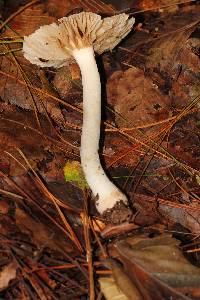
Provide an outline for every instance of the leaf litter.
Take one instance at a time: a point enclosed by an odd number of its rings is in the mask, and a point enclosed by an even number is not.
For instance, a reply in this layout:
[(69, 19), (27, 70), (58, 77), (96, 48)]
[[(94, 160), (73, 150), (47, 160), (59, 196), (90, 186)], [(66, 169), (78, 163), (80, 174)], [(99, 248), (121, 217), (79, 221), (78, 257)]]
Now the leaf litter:
[[(88, 299), (99, 299), (119, 297), (127, 299), (200, 299), (199, 281), (199, 209), (199, 155), (200, 151), (199, 134), (199, 74), (200, 60), (199, 17), (200, 7), (198, 1), (134, 1), (128, 0), (118, 3), (112, 0), (74, 1), (19, 1), (0, 2), (1, 27), (0, 46), (0, 153), (0, 229), (1, 249), (0, 280), (1, 284), (0, 297), (4, 299)], [(23, 36), (31, 33), (41, 25), (53, 23), (57, 19), (83, 10), (97, 12), (105, 17), (125, 11), (136, 18), (135, 30), (112, 52), (97, 58), (103, 84), (102, 98), (104, 103), (102, 127), (101, 156), (110, 177), (128, 194), (132, 210), (132, 218), (122, 225), (108, 224), (96, 213), (94, 203), (83, 177), (79, 161), (79, 151), (82, 117), (82, 91), (80, 71), (72, 60), (69, 65), (58, 70), (48, 68), (41, 70), (24, 59), (21, 51)], [(108, 296), (106, 289), (115, 293)]]

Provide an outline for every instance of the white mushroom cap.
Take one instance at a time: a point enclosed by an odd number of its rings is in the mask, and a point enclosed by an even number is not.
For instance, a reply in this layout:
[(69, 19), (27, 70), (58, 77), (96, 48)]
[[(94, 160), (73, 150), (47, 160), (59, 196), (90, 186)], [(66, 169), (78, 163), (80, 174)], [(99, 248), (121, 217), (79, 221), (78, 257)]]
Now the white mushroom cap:
[(95, 52), (100, 54), (105, 51), (111, 50), (130, 32), (135, 20), (134, 18), (128, 19), (128, 15), (122, 14), (102, 19), (99, 15), (89, 12), (82, 12), (82, 13), (71, 15), (72, 16), (62, 18), (58, 20), (58, 24), (54, 23), (47, 25), (41, 27), (32, 34), (24, 38), (23, 49), (25, 58), (34, 64), (36, 64), (42, 67), (48, 67), (52, 66), (57, 68), (68, 64), (68, 60), (72, 57), (73, 50), (93, 46)]

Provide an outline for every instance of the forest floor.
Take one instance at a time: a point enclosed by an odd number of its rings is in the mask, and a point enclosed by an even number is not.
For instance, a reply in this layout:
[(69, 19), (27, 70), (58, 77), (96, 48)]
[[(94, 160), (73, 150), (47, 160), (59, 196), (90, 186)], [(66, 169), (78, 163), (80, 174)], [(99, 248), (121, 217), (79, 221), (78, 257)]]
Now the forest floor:
[[(141, 0), (89, 0), (48, 0), (44, 1), (0, 0), (0, 154), (0, 299), (32, 300), (71, 299), (157, 299), (200, 299), (200, 114), (199, 109), (200, 89), (200, 1), (157, 0), (153, 1)], [(112, 51), (96, 57), (101, 76), (102, 88), (102, 123), (100, 157), (107, 174), (127, 194), (132, 211), (131, 219), (121, 224), (111, 223), (98, 214), (95, 208), (95, 201), (92, 197), (81, 172), (79, 151), (82, 120), (82, 88), (80, 71), (75, 62), (59, 69), (41, 68), (28, 62), (23, 56), (22, 49), (23, 37), (32, 33), (41, 26), (55, 22), (59, 18), (83, 11), (91, 11), (105, 17), (124, 12), (135, 18), (134, 30)]]

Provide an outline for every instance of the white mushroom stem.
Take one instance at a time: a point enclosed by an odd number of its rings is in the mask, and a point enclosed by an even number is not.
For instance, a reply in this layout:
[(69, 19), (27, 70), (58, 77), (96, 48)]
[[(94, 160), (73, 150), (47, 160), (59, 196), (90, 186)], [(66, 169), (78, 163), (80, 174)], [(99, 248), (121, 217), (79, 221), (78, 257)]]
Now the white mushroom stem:
[(81, 147), (80, 151), (81, 159), (81, 164), (88, 184), (94, 196), (98, 196), (97, 207), (100, 214), (104, 213), (105, 211), (114, 207), (116, 203), (121, 201), (127, 204), (127, 198), (108, 178), (103, 169), (100, 162), (98, 153), (99, 149), (100, 130), (101, 114), (101, 87), (100, 78), (94, 55), (93, 47), (87, 47), (89, 48), (76, 49), (72, 53), (81, 70), (83, 90), (83, 120), (81, 140)]

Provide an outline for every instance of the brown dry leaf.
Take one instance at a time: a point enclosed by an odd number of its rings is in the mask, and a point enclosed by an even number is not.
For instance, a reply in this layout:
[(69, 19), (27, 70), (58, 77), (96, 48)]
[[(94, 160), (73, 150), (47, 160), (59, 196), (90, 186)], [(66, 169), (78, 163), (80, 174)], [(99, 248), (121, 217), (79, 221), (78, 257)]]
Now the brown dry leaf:
[(86, 0), (69, 0), (71, 1), (62, 0), (58, 2), (57, 0), (49, 0), (46, 4), (46, 8), (49, 13), (55, 17), (58, 18), (62, 17), (68, 14), (80, 12), (81, 10), (94, 12), (95, 13), (108, 14), (112, 14), (116, 12), (112, 5), (104, 3), (104, 1), (98, 0), (94, 0), (90, 1)]
[(6, 288), (11, 280), (16, 278), (17, 267), (15, 263), (13, 262), (10, 263), (4, 267), (3, 268), (0, 272), (0, 290)]
[[(62, 99), (66, 99), (68, 102), (72, 102), (72, 104), (77, 101), (78, 96), (81, 96), (82, 92), (81, 77), (80, 70), (78, 66), (75, 62), (71, 61), (69, 65), (61, 68), (57, 70), (53, 80), (52, 83), (54, 87), (59, 94), (59, 95)], [(82, 100), (82, 96), (80, 100), (81, 102)], [(71, 95), (72, 101), (70, 98)]]
[(138, 229), (139, 226), (135, 224), (127, 222), (123, 222), (125, 223), (118, 225), (107, 224), (103, 230), (101, 232), (101, 237), (104, 238), (109, 238), (114, 236), (118, 236), (118, 235), (127, 233), (136, 229)]
[[(33, 110), (35, 106), (38, 112), (45, 114), (48, 113), (56, 122), (61, 123), (63, 122), (63, 117), (58, 104), (55, 100), (53, 100), (48, 96), (44, 96), (28, 88), (25, 84), (30, 84), (36, 87), (47, 91), (50, 95), (52, 92), (46, 83), (47, 83), (45, 76), (42, 76), (37, 67), (32, 65), (25, 59), (20, 51), (13, 54), (2, 55), (0, 59), (1, 72), (0, 81), (0, 96), (4, 102), (14, 104), (22, 108)], [(36, 4), (31, 7), (27, 8), (18, 15), (10, 22), (10, 27), (12, 29), (7, 28), (2, 35), (2, 37), (14, 37), (19, 40), (19, 35), (22, 37), (31, 33), (44, 24), (49, 24), (55, 21), (54, 17), (49, 16), (47, 12), (45, 12), (45, 4)], [(0, 52), (4, 53), (12, 49), (12, 50), (20, 48), (22, 44), (11, 44), (7, 46), (3, 44), (0, 45)], [(18, 34), (14, 33), (15, 30)]]
[(101, 291), (106, 299), (107, 300), (128, 300), (128, 299), (122, 291), (121, 292), (115, 282), (113, 277), (102, 277), (98, 280), (99, 282)]
[(50, 15), (58, 19), (59, 18), (63, 17), (67, 15), (77, 8), (76, 1), (71, 0), (65, 1), (67, 0), (59, 0), (61, 1), (53, 0), (47, 0), (45, 4), (45, 10), (48, 11), (49, 15)]
[(58, 251), (61, 249), (65, 249), (66, 252), (71, 252), (73, 248), (72, 247), (68, 242), (64, 239), (62, 234), (59, 235), (54, 233), (53, 228), (52, 228), (42, 223), (35, 220), (21, 209), (18, 207), (16, 207), (15, 216), (16, 220), (16, 224), (20, 229), (21, 231), (30, 235), (31, 235), (31, 240), (40, 248), (42, 244), (42, 247), (49, 247), (53, 249)]
[(114, 14), (116, 11), (111, 4), (104, 3), (108, 1), (98, 0), (94, 0), (90, 1), (86, 0), (73, 0), (74, 3), (76, 3), (76, 7), (83, 8), (83, 10), (90, 11), (95, 13), (99, 13), (107, 15), (110, 14)]
[(137, 68), (133, 67), (123, 72), (116, 72), (109, 78), (107, 89), (109, 102), (114, 104), (115, 110), (117, 114), (116, 117), (116, 121), (119, 126), (129, 127), (136, 126), (144, 125), (165, 119), (169, 117), (170, 98), (159, 91), (157, 86), (152, 82), (150, 78), (144, 76), (144, 72)]
[(183, 107), (188, 104), (188, 100), (196, 98), (200, 93), (200, 81), (199, 77), (200, 61), (199, 54), (200, 44), (200, 40), (197, 38), (190, 38), (183, 46), (177, 60), (176, 64), (174, 68), (177, 73), (177, 78), (172, 83), (171, 95), (175, 104), (179, 107)]
[(160, 216), (157, 210), (157, 202), (155, 198), (156, 197), (150, 197), (145, 195), (139, 194), (134, 193), (133, 197), (134, 201), (133, 206), (137, 209), (137, 213), (135, 217), (134, 221), (137, 225), (144, 226), (148, 226), (157, 223), (160, 218)]
[(134, 220), (136, 224), (138, 224), (141, 226), (146, 226), (158, 222), (162, 217), (162, 222), (167, 222), (167, 224), (173, 223), (178, 223), (195, 234), (199, 234), (200, 230), (200, 207), (196, 200), (193, 205), (192, 202), (190, 205), (177, 203), (153, 196), (150, 196), (137, 193), (134, 193), (133, 197), (134, 201), (134, 206), (138, 212)]
[(5, 19), (9, 17), (10, 15), (14, 13), (24, 5), (25, 5), (29, 2), (31, 1), (27, 0), (17, 0), (13, 1), (11, 0), (7, 0), (6, 2), (1, 0), (0, 3), (0, 7), (4, 8), (3, 9), (2, 16), (3, 14), (3, 19)]
[(104, 159), (106, 163), (107, 166), (116, 166), (120, 164), (121, 165), (131, 166), (135, 165), (139, 161), (140, 157), (137, 152), (134, 151), (135, 148), (130, 145), (129, 141), (122, 139), (121, 138), (119, 143), (119, 137), (120, 136), (113, 133), (111, 134), (106, 134), (105, 140), (104, 155)]
[(160, 71), (168, 73), (172, 70), (177, 58), (177, 55), (180, 53), (183, 43), (185, 43), (187, 39), (193, 30), (193, 29), (186, 33), (184, 32), (186, 31), (182, 31), (175, 34), (172, 34), (167, 37), (159, 39), (149, 50), (149, 55), (147, 59), (146, 64), (147, 68), (153, 69), (154, 68), (159, 68)]
[(199, 54), (200, 48), (200, 39), (198, 38), (192, 37), (191, 36), (183, 46), (181, 50), (180, 54), (178, 58), (178, 62), (180, 65), (184, 65), (186, 70), (189, 70), (196, 73), (199, 72), (200, 64)]
[[(21, 148), (35, 170), (37, 167), (37, 163), (43, 160), (46, 153), (44, 149), (53, 144), (46, 139), (45, 140), (44, 136), (33, 130), (30, 130), (29, 126), (35, 128), (36, 125), (32, 114), (27, 114), (29, 113), (16, 111), (8, 114), (4, 114), (5, 119), (0, 119), (0, 125), (1, 129), (0, 136), (1, 141), (0, 148), (0, 152), (3, 158), (4, 162), (8, 163), (9, 169), (9, 173), (11, 176), (15, 176), (23, 174), (27, 172), (24, 168), (22, 168), (16, 160), (9, 155), (13, 155), (20, 163), (24, 164), (23, 160), (17, 152), (15, 147)], [(18, 122), (25, 126), (14, 123)], [(1, 169), (5, 172), (5, 167)], [(45, 126), (44, 124), (43, 128), (45, 131)], [(49, 132), (49, 125), (47, 128)]]
[(161, 215), (167, 220), (174, 223), (178, 223), (182, 225), (184, 227), (189, 230), (193, 233), (199, 234), (200, 230), (200, 206), (195, 205), (196, 209), (192, 205), (186, 205), (182, 207), (179, 205), (173, 204), (175, 205), (170, 205), (170, 203), (165, 202), (167, 203), (162, 202), (164, 203), (159, 203), (158, 210)]
[[(34, 31), (41, 26), (49, 24), (56, 21), (56, 18), (53, 17), (49, 15), (48, 11), (46, 11), (46, 7), (44, 3), (36, 3), (22, 11), (22, 12), (13, 18), (9, 23), (9, 25), (11, 29), (6, 28), (3, 35), (7, 37), (10, 36), (12, 37), (15, 36), (19, 38), (19, 34), (22, 37), (30, 34)], [(17, 34), (14, 34), (13, 30), (17, 32)]]
[[(168, 149), (171, 154), (178, 159), (183, 162), (196, 169), (197, 170), (199, 170), (200, 166), (200, 161), (198, 156), (196, 155), (195, 154), (195, 145), (197, 149), (198, 151), (200, 148), (199, 141), (196, 145), (189, 144), (189, 142), (186, 138), (190, 135), (188, 134), (187, 133), (187, 137), (182, 136), (181, 139), (172, 142), (168, 145)], [(193, 145), (193, 149), (191, 149), (192, 147)], [(190, 145), (190, 150), (189, 148)]]
[(46, 171), (41, 170), (41, 172), (47, 183), (48, 182), (64, 182), (64, 176), (63, 169), (66, 162), (66, 157), (63, 155), (55, 153), (52, 160), (46, 163), (44, 168), (43, 166), (43, 169)]
[[(124, 241), (120, 241), (115, 244), (118, 254), (130, 279), (135, 282), (144, 298), (145, 299), (166, 299), (170, 298), (177, 299), (189, 299), (193, 292), (196, 296), (200, 294), (200, 269), (192, 265), (183, 255), (178, 246), (180, 242), (168, 235), (164, 234), (155, 238), (144, 238), (139, 241), (133, 237)], [(184, 295), (187, 291), (188, 287), (188, 296)], [(182, 293), (182, 288), (184, 292)]]
[[(146, 48), (144, 58), (144, 62), (145, 66), (151, 74), (155, 77), (155, 72), (163, 81), (163, 78), (165, 82), (162, 87), (162, 88), (166, 90), (170, 88), (172, 83), (177, 80), (177, 79), (180, 74), (179, 58), (182, 62), (185, 55), (185, 62), (187, 65), (187, 60), (190, 61), (191, 54), (184, 50), (186, 47), (188, 38), (189, 38), (192, 32), (194, 32), (197, 25), (199, 21), (199, 17), (200, 7), (196, 6), (194, 11), (192, 9), (192, 5), (190, 13), (182, 11), (179, 15), (174, 14), (172, 15), (165, 15), (162, 19), (162, 26), (158, 18), (156, 22), (153, 23), (155, 28), (151, 28), (153, 32), (156, 28), (158, 31), (157, 35), (155, 34), (149, 39), (149, 43), (146, 44)], [(185, 68), (183, 63), (183, 68)]]

